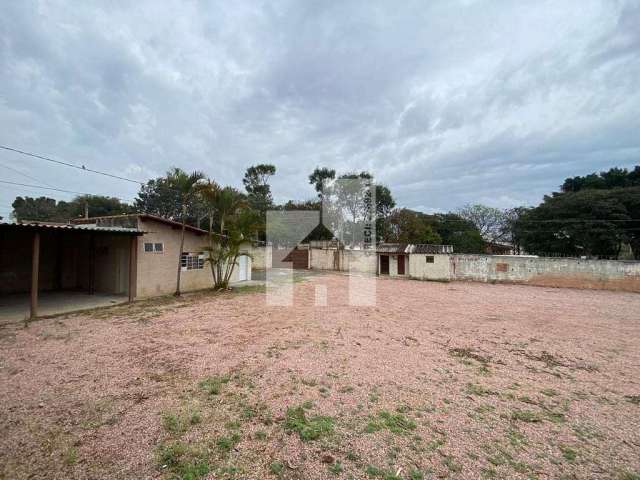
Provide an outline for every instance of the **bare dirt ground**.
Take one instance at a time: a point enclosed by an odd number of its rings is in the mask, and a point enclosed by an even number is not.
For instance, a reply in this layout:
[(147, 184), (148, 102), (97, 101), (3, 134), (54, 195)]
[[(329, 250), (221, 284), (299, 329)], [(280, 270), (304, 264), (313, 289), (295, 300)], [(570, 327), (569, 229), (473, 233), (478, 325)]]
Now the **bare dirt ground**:
[[(263, 291), (156, 300), (97, 312), (5, 327), (0, 332), (0, 478), (231, 478), (272, 479), (569, 478), (640, 479), (640, 294), (467, 283), (433, 283), (387, 279), (377, 281), (377, 307), (348, 307), (348, 277), (322, 274), (296, 284), (294, 307), (267, 307)], [(328, 307), (315, 307), (316, 285), (327, 285)]]

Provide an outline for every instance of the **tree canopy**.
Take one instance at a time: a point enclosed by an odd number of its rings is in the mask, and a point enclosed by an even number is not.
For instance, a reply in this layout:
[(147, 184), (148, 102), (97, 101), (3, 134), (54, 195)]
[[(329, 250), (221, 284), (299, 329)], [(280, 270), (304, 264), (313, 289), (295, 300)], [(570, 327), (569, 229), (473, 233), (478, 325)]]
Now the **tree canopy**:
[(113, 197), (81, 195), (68, 202), (63, 200), (59, 201), (48, 197), (16, 197), (12, 204), (14, 217), (18, 220), (31, 220), (61, 222), (66, 222), (70, 219), (84, 216), (85, 206), (87, 204), (89, 216), (104, 216), (131, 213), (132, 209), (128, 204), (122, 202), (117, 198)]

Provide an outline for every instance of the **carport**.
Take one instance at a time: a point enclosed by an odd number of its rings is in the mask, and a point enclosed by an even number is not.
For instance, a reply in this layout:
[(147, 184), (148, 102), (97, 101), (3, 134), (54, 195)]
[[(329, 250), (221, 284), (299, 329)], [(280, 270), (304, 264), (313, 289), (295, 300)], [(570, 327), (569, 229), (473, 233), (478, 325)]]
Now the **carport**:
[(61, 313), (132, 301), (135, 295), (137, 237), (143, 233), (136, 228), (100, 227), (93, 225), (80, 225), (31, 222), (27, 223), (0, 223), (0, 323)]

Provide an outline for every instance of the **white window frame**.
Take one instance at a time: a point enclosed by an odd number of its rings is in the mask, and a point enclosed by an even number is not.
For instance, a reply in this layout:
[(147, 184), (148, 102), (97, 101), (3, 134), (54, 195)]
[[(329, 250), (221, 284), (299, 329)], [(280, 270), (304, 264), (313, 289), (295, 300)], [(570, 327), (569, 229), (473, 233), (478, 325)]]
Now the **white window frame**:
[(200, 270), (204, 269), (204, 261), (205, 257), (204, 252), (183, 252), (180, 259), (181, 265), (181, 270), (183, 271)]
[[(164, 252), (164, 243), (162, 242), (144, 242), (144, 246), (143, 247), (144, 253), (150, 253), (163, 254)], [(151, 245), (151, 250), (147, 250), (147, 245)], [(158, 245), (160, 245), (160, 249), (156, 249)]]

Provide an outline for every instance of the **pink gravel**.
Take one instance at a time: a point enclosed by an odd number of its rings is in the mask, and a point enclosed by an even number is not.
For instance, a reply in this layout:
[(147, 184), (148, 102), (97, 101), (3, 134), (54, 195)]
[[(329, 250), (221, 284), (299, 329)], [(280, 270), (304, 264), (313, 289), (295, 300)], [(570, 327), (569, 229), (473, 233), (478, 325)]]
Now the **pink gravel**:
[[(268, 466), (276, 460), (286, 465), (280, 478), (367, 478), (368, 464), (408, 479), (411, 472), (421, 471), (425, 478), (559, 478), (620, 478), (640, 471), (640, 295), (631, 293), (469, 283), (437, 283), (378, 278), (376, 307), (348, 306), (348, 276), (319, 274), (294, 285), (295, 301), (292, 307), (267, 306), (264, 293), (196, 295), (177, 301), (158, 300), (104, 311), (4, 327), (0, 331), (0, 478), (161, 478), (167, 474), (156, 458), (157, 446), (172, 439), (162, 426), (161, 413), (197, 407), (204, 420), (180, 437), (185, 442), (210, 442), (227, 431), (223, 420), (241, 419), (241, 440), (227, 456), (214, 457), (208, 478), (275, 478)], [(308, 414), (335, 417), (335, 433), (307, 443), (282, 427), (287, 407), (300, 405), (308, 399), (314, 403)], [(415, 429), (395, 433), (386, 429), (367, 434), (366, 425), (382, 411), (397, 413), (415, 422)], [(236, 375), (213, 400), (205, 397), (197, 385), (204, 377), (229, 373)], [(272, 424), (239, 415), (238, 405), (260, 405), (276, 419)], [(327, 287), (327, 306), (314, 306), (317, 284)], [(331, 473), (322, 456), (339, 461), (343, 471)], [(257, 430), (267, 433), (266, 441), (253, 438)]]

